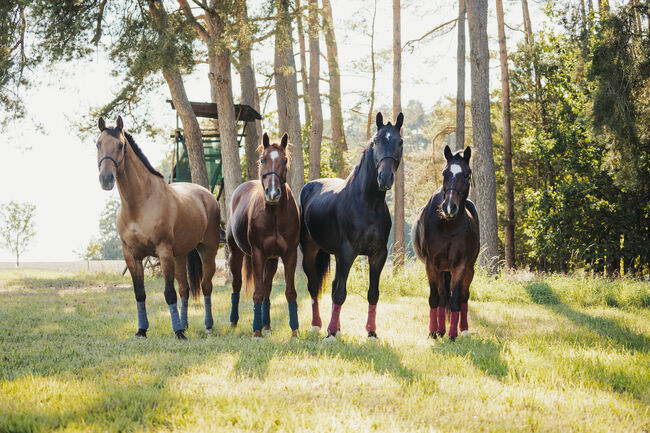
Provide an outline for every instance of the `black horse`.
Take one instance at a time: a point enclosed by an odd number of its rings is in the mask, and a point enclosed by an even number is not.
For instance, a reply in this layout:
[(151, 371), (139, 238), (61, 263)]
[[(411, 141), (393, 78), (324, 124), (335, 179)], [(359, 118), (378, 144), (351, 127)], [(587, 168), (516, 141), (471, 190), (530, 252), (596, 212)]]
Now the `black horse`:
[(403, 114), (399, 113), (394, 126), (389, 122), (384, 126), (382, 114), (378, 113), (376, 118), (377, 132), (364, 150), (361, 160), (347, 179), (318, 179), (306, 184), (300, 193), (301, 237), (300, 243), (303, 254), (303, 267), (308, 279), (308, 289), (312, 298), (312, 331), (318, 331), (322, 325), (318, 304), (318, 296), (329, 268), (330, 254), (336, 257), (336, 273), (332, 285), (333, 310), (326, 340), (335, 340), (340, 327), (340, 309), (346, 298), (346, 283), (351, 266), (358, 255), (368, 255), (370, 271), (368, 295), (369, 308), (366, 328), (369, 338), (376, 338), (375, 316), (379, 293), (379, 280), (387, 255), (387, 244), (391, 227), (391, 218), (385, 199), (386, 191), (392, 187), (395, 173), (401, 160), (403, 143), (400, 132), (403, 121)]
[(447, 164), (443, 172), (443, 185), (432, 195), (427, 204), (421, 211), (412, 229), (411, 239), (416, 254), (425, 264), (430, 290), (429, 302), (430, 308), (429, 332), (432, 338), (442, 337), (445, 333), (445, 310), (451, 310), (449, 336), (453, 341), (458, 335), (457, 325), (460, 311), (460, 324), (461, 336), (469, 335), (467, 318), (469, 290), (474, 274), (474, 266), (478, 256), (480, 243), (479, 222), (475, 206), (468, 198), (471, 180), (471, 170), (469, 164), (471, 153), (470, 147), (453, 154), (447, 145), (443, 151)]

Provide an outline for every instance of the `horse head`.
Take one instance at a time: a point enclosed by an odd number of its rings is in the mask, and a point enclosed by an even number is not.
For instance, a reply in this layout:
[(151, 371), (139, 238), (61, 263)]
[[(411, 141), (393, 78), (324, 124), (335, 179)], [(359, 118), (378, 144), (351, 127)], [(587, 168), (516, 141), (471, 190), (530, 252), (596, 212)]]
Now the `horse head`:
[(105, 190), (111, 190), (114, 186), (118, 171), (123, 165), (126, 156), (127, 142), (124, 133), (122, 116), (118, 116), (115, 127), (107, 127), (103, 118), (101, 116), (98, 121), (98, 127), (101, 132), (96, 144), (100, 186)]
[(471, 170), (469, 164), (472, 149), (468, 146), (465, 150), (459, 151), (453, 154), (449, 147), (445, 145), (444, 154), (447, 164), (443, 172), (443, 184), (442, 189), (444, 196), (444, 200), (441, 206), (443, 218), (450, 220), (456, 217), (462, 205), (467, 198), (469, 192), (471, 180)]
[(270, 143), (268, 134), (264, 132), (262, 146), (260, 149), (259, 172), (260, 178), (264, 191), (266, 203), (271, 204), (275, 204), (280, 201), (282, 194), (282, 186), (286, 184), (289, 162), (287, 150), (288, 142), (288, 136), (286, 132), (282, 137), (280, 143)]
[(376, 117), (377, 131), (371, 143), (373, 151), (375, 166), (377, 170), (377, 181), (379, 190), (384, 191), (391, 189), (394, 181), (395, 173), (399, 166), (401, 160), (403, 148), (403, 141), (400, 133), (404, 117), (402, 113), (398, 115), (394, 125), (389, 122), (384, 125), (382, 113), (378, 112)]

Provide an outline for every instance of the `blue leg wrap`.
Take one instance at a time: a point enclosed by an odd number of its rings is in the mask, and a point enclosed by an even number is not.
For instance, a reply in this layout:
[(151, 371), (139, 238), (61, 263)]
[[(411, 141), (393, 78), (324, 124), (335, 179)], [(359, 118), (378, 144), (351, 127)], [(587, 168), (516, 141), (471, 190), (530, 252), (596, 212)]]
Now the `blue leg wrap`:
[(146, 307), (144, 301), (140, 302), (137, 302), (138, 327), (138, 329), (142, 329), (147, 330), (149, 325), (147, 317)]
[(261, 331), (263, 325), (262, 324), (262, 304), (254, 304), (254, 310), (253, 327), (253, 331)]
[(288, 304), (289, 316), (289, 325), (292, 331), (298, 330), (299, 326), (298, 316), (297, 309), (297, 302), (293, 301), (295, 302), (289, 302)]
[(183, 329), (181, 325), (181, 323), (176, 303), (169, 305), (170, 315), (171, 316), (172, 328), (173, 332), (176, 332)]
[(213, 326), (213, 319), (211, 309), (211, 296), (204, 296), (204, 301), (205, 313), (204, 322), (206, 329), (211, 329)]
[(265, 298), (262, 305), (262, 322), (264, 327), (270, 327), (270, 300), (269, 298)]
[(180, 316), (180, 320), (182, 329), (188, 329), (188, 320), (187, 316), (188, 310), (188, 300), (186, 299), (182, 299), (181, 297)]
[(231, 295), (231, 305), (230, 322), (234, 324), (237, 324), (239, 319), (239, 314), (238, 309), (239, 305), (240, 293), (238, 292), (233, 292)]

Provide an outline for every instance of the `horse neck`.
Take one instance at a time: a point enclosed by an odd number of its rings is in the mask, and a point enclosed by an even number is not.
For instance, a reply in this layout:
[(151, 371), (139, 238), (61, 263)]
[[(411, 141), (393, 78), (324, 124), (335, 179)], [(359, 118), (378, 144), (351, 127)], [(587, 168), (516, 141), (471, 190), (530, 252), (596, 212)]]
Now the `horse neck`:
[(148, 171), (143, 162), (138, 158), (130, 144), (127, 143), (128, 148), (127, 150), (124, 163), (118, 173), (116, 180), (118, 189), (123, 207), (132, 208), (137, 207), (148, 198), (152, 196), (158, 185), (160, 179)]
[(373, 154), (374, 150), (371, 148), (364, 152), (361, 163), (358, 168), (351, 176), (350, 186), (361, 194), (364, 198), (364, 202), (371, 207), (382, 205), (385, 201), (386, 191), (380, 191), (378, 186), (377, 179), (378, 173), (374, 161)]

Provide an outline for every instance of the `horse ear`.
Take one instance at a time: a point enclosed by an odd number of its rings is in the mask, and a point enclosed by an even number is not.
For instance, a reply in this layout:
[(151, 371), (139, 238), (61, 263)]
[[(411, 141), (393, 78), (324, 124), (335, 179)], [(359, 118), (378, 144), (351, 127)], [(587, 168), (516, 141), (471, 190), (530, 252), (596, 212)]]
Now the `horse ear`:
[(288, 144), (288, 134), (285, 132), (281, 139), (281, 145), (283, 149), (287, 149), (286, 148)]
[(397, 117), (395, 124), (396, 129), (400, 130), (402, 126), (404, 117), (402, 112), (401, 111)]
[(463, 158), (468, 165), (470, 160), (471, 154), (471, 149), (468, 145), (463, 152)]
[(268, 134), (265, 132), (263, 136), (263, 147), (266, 148), (270, 145), (270, 142)]
[(383, 116), (381, 112), (378, 112), (376, 116), (376, 122), (377, 128), (378, 130), (382, 128), (384, 125), (383, 120)]
[(444, 155), (446, 160), (448, 161), (452, 158), (453, 154), (452, 154), (451, 150), (447, 144), (444, 149)]
[(100, 131), (101, 132), (105, 130), (106, 126), (105, 121), (103, 118), (104, 117), (100, 117), (98, 121), (98, 127)]
[(124, 126), (123, 120), (121, 116), (122, 115), (118, 115), (116, 122), (116, 124), (117, 130), (122, 131)]

